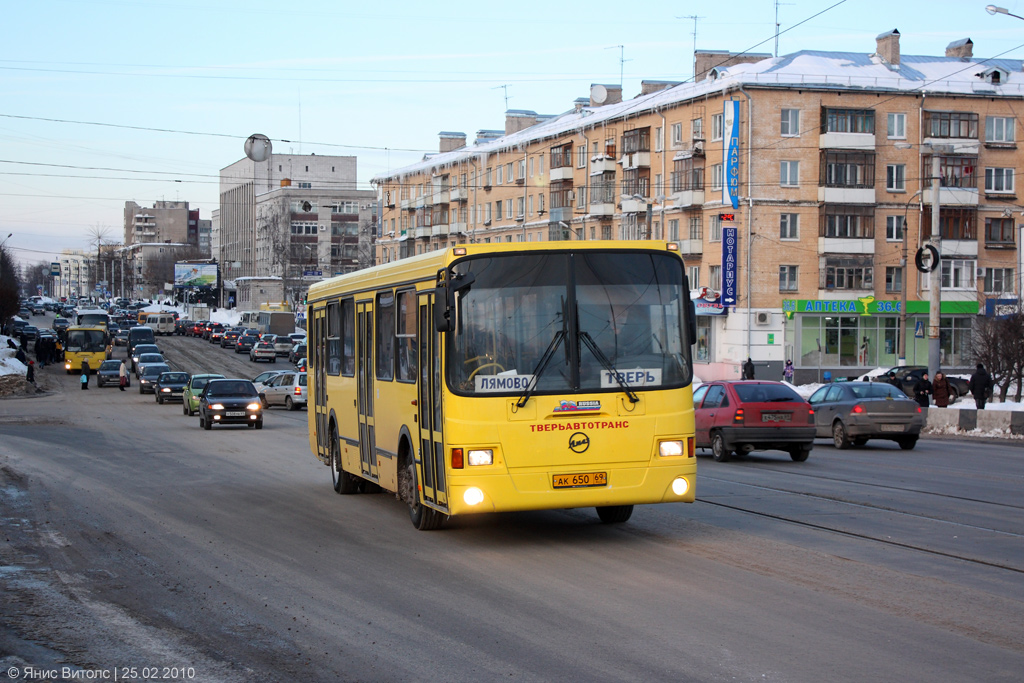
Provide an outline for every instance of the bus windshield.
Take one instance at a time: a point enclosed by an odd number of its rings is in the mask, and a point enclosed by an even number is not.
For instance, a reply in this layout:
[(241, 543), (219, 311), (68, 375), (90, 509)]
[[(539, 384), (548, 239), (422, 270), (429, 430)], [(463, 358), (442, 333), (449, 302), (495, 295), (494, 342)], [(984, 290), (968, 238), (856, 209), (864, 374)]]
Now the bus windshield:
[(85, 326), (107, 326), (109, 321), (109, 314), (101, 310), (80, 310), (77, 315), (76, 321), (78, 325)]
[(67, 335), (67, 341), (65, 349), (68, 352), (104, 352), (106, 349), (106, 336), (104, 332), (100, 330), (76, 329), (70, 329)]
[(453, 281), (472, 282), (458, 291), (455, 332), (449, 336), (448, 382), (453, 391), (465, 395), (504, 393), (518, 395), (529, 387), (532, 394), (677, 388), (690, 383), (689, 347), (684, 341), (687, 304), (681, 261), (675, 256), (654, 252), (617, 253), (582, 250), (576, 253), (538, 252), (470, 258), (452, 265)]

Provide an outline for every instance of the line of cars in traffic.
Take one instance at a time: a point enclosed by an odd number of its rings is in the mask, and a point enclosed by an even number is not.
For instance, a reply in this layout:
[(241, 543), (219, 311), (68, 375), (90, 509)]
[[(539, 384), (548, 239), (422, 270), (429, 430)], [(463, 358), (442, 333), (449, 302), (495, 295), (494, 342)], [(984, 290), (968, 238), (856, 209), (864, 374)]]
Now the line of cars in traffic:
[[(273, 362), (281, 355), (304, 367), (263, 372), (251, 379), (229, 378), (219, 374), (193, 374), (172, 370), (154, 339), (138, 340), (128, 334), (125, 343), (128, 347), (128, 363), (137, 382), (139, 393), (152, 393), (157, 404), (181, 400), (183, 416), (199, 415), (201, 428), (208, 430), (215, 425), (245, 424), (254, 429), (263, 429), (263, 410), (279, 404), (290, 410), (299, 410), (307, 404), (307, 376), (304, 370), (305, 358), (304, 335), (259, 335), (258, 331), (224, 327), (220, 323), (196, 322), (181, 320), (180, 334), (206, 339), (228, 349), (249, 335), (256, 338), (249, 344), (250, 359), (254, 361), (273, 353)], [(120, 361), (114, 360), (103, 363), (98, 372), (98, 386), (119, 385)], [(268, 349), (258, 356), (252, 353), (252, 349)], [(153, 343), (136, 343), (149, 340)]]
[(696, 448), (710, 449), (714, 459), (723, 463), (735, 455), (745, 455), (754, 451), (781, 450), (788, 452), (793, 461), (806, 462), (817, 438), (830, 438), (837, 449), (862, 446), (872, 439), (893, 440), (904, 450), (913, 449), (925, 424), (925, 416), (920, 405), (897, 387), (885, 382), (857, 381), (839, 382), (822, 386), (806, 400), (786, 382), (744, 380), (707, 382), (698, 387), (693, 394)]

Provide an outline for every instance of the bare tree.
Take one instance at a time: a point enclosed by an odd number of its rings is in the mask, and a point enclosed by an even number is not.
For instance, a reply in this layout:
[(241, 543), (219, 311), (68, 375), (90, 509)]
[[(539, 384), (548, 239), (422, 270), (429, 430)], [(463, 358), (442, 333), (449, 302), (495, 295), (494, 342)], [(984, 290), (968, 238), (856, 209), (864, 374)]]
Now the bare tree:
[(7, 250), (0, 248), (0, 325), (5, 324), (7, 320), (16, 314), (18, 310), (18, 300), (19, 280), (17, 267), (13, 258)]
[(1024, 313), (1018, 312), (1010, 316), (998, 318), (979, 318), (976, 323), (972, 343), (973, 354), (976, 362), (983, 363), (991, 375), (995, 384), (1000, 387), (1000, 400), (1005, 401), (1011, 385), (1016, 383), (1015, 401), (1020, 402), (1024, 380)]

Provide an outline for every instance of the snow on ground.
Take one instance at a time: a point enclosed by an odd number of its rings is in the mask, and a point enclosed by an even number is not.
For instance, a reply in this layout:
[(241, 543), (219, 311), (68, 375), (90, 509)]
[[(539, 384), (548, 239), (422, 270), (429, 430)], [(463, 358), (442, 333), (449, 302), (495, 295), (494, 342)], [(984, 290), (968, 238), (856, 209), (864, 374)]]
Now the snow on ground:
[[(16, 350), (9, 347), (8, 342), (9, 337), (0, 334), (0, 375), (19, 375), (24, 377), (28, 367), (15, 358)], [(14, 341), (17, 345), (17, 340)]]

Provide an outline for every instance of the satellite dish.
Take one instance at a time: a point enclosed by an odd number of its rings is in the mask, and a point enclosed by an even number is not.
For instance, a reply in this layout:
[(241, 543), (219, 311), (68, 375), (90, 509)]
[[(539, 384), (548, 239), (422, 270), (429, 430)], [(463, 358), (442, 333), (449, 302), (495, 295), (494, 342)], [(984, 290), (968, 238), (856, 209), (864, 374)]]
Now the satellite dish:
[(592, 101), (596, 104), (602, 104), (607, 100), (608, 92), (605, 86), (598, 84), (596, 84), (591, 86), (590, 96)]
[(266, 161), (272, 153), (272, 147), (270, 139), (266, 136), (261, 134), (253, 134), (248, 138), (244, 144), (244, 149), (246, 157), (255, 162), (259, 162)]

